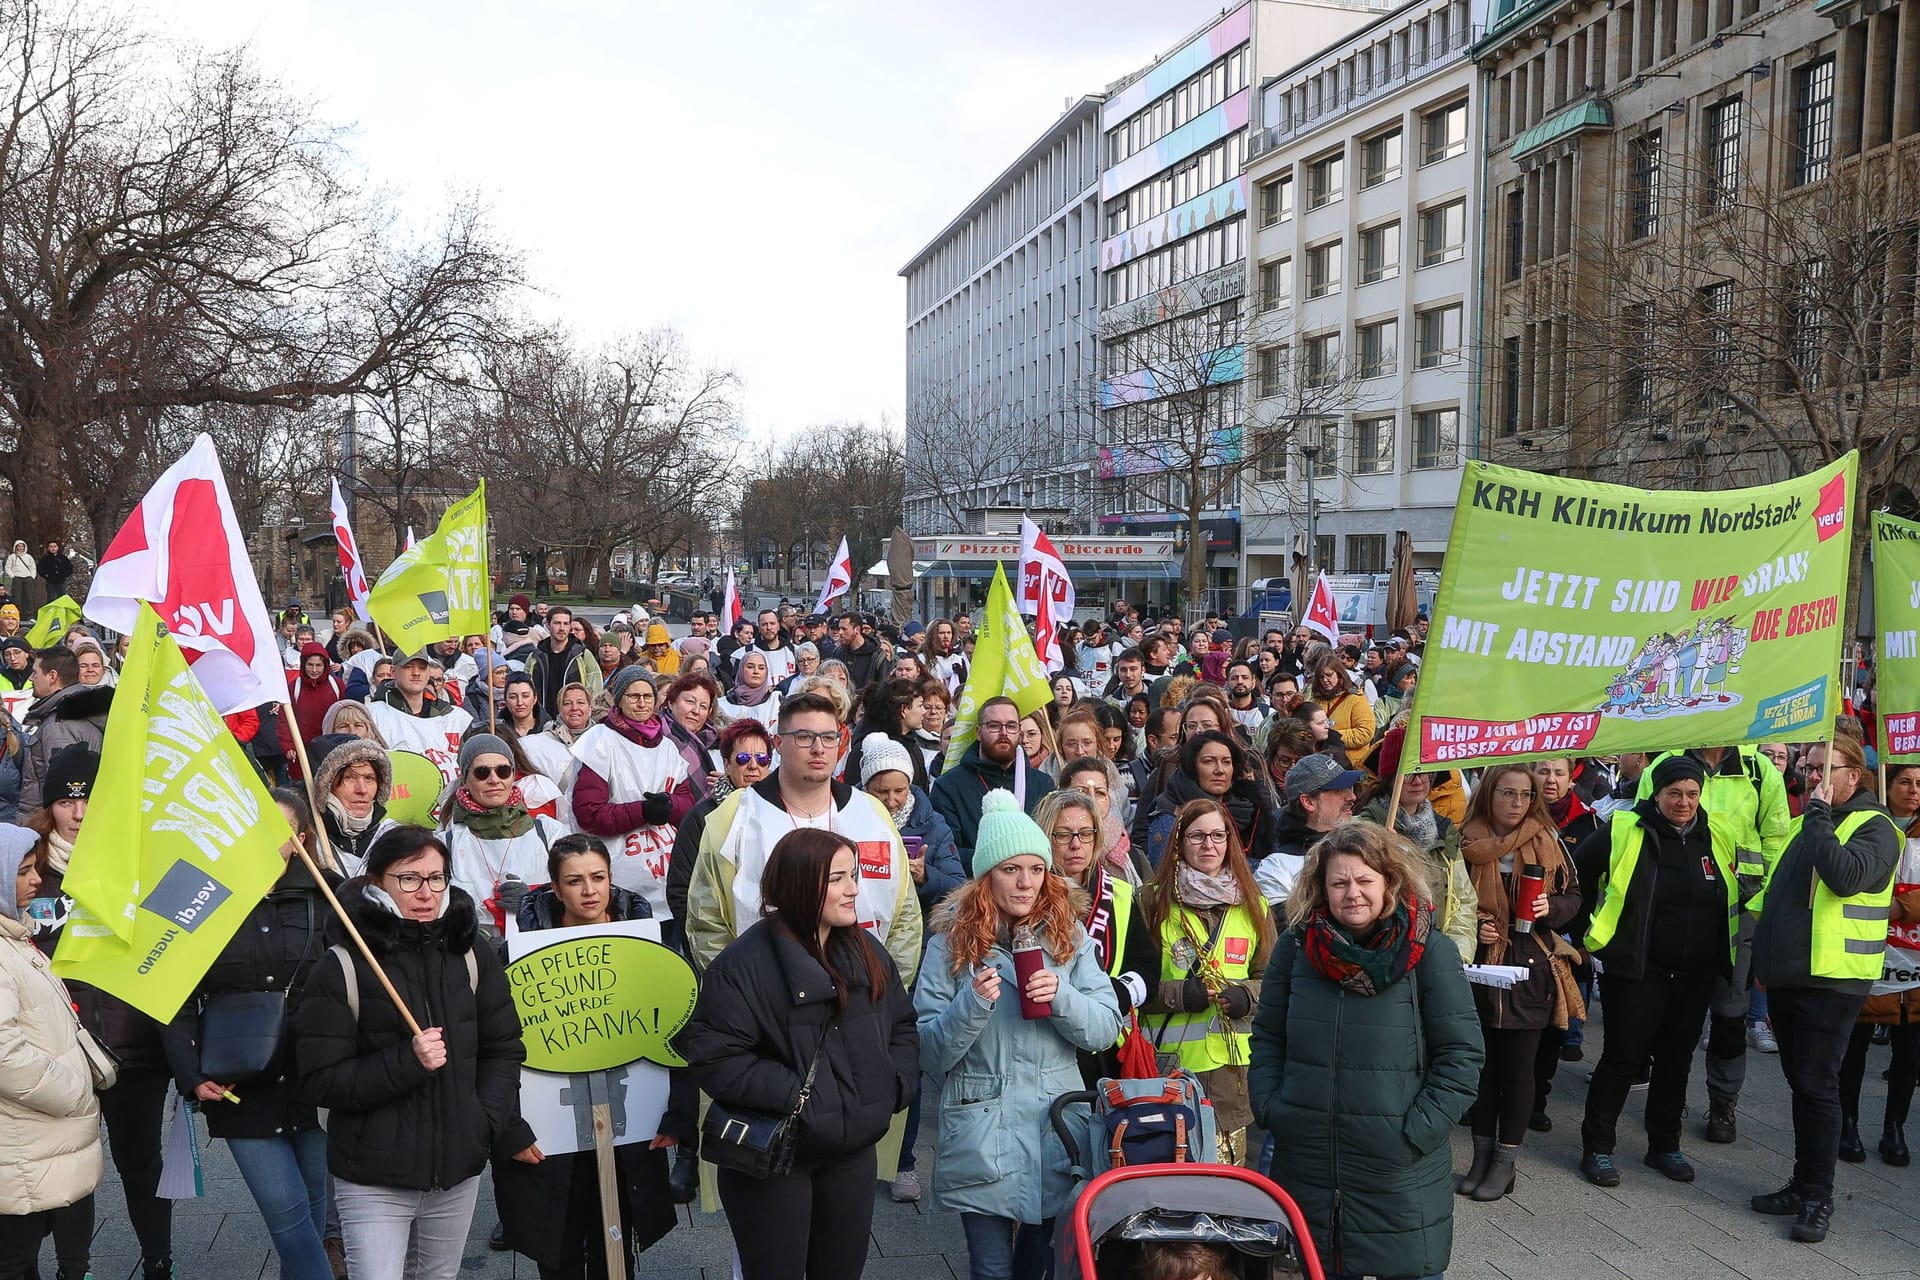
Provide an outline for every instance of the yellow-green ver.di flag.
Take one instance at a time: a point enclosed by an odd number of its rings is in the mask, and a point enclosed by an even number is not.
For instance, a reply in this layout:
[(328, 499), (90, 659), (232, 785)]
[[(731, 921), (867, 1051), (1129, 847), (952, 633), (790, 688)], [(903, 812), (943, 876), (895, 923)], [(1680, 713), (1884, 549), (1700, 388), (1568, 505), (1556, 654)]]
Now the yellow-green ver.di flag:
[(405, 653), (414, 653), (428, 644), (451, 637), (487, 632), (491, 625), (485, 486), (483, 480), (474, 493), (449, 507), (433, 533), (395, 559), (369, 593), (368, 612), (387, 637)]
[(1010, 697), (1023, 717), (1045, 706), (1053, 698), (1050, 683), (1017, 607), (1002, 565), (996, 565), (982, 621), (976, 632), (974, 656), (967, 680), (960, 695), (946, 761), (948, 768), (957, 764), (977, 737), (978, 714), (982, 703), (996, 696)]
[(164, 1024), (175, 1016), (251, 911), (280, 878), (285, 866), (280, 850), (293, 834), (244, 753), (191, 673), (181, 650), (150, 605), (142, 602), (106, 728), (99, 771), (62, 887), (74, 906), (54, 954), (53, 971), (111, 993)]
[(1872, 562), (1876, 643), (1874, 706), (1881, 720), (1880, 757), (1887, 763), (1920, 763), (1920, 524), (1881, 513), (1872, 514)]
[(25, 637), (25, 643), (34, 648), (47, 648), (60, 643), (70, 628), (81, 620), (82, 606), (66, 594), (40, 607), (34, 624)]

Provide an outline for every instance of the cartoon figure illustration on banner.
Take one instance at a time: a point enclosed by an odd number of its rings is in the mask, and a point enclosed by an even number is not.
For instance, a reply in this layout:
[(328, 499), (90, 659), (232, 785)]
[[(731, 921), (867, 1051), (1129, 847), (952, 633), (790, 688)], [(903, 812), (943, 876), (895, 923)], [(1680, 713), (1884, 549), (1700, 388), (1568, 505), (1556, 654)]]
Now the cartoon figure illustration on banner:
[(1650, 634), (1631, 660), (1609, 681), (1606, 701), (1596, 708), (1603, 713), (1647, 720), (1727, 708), (1743, 701), (1742, 695), (1727, 690), (1728, 677), (1738, 675), (1740, 658), (1746, 648), (1750, 628), (1736, 627), (1731, 616), (1714, 619), (1701, 618), (1678, 634), (1661, 632)]

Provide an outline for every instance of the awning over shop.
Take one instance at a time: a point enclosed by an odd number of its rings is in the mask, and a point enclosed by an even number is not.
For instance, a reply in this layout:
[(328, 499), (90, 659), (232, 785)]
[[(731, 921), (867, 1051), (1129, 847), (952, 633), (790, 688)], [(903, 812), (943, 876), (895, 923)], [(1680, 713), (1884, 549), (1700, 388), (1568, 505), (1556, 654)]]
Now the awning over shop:
[[(1170, 561), (1162, 560), (1147, 563), (1106, 565), (1095, 567), (1069, 565), (1069, 573), (1077, 581), (1178, 581), (1181, 576), (1177, 565)], [(939, 560), (928, 565), (917, 577), (956, 579), (991, 579), (995, 568), (994, 562), (980, 562)]]

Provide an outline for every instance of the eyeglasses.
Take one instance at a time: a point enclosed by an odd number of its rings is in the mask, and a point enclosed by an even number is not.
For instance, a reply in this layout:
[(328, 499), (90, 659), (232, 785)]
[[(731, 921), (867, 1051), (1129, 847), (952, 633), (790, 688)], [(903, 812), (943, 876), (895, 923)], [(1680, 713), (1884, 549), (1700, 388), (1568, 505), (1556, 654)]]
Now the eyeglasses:
[(1014, 736), (1020, 732), (1020, 724), (1016, 721), (997, 721), (993, 722), (980, 722), (979, 729), (981, 736), (991, 735), (1006, 736)]
[(510, 764), (494, 766), (476, 765), (469, 769), (469, 776), (477, 781), (482, 781), (492, 778), (504, 781), (512, 777), (515, 768)]
[(425, 886), (437, 893), (445, 891), (450, 883), (450, 876), (444, 872), (424, 875), (408, 872), (390, 874), (387, 878), (404, 893), (415, 893)]
[(1228, 836), (1225, 831), (1196, 831), (1190, 830), (1184, 834), (1185, 842), (1196, 845), (1226, 847)]
[(804, 751), (831, 747), (839, 742), (839, 731), (820, 731), (786, 731), (779, 735), (780, 740)]
[(1496, 798), (1507, 803), (1531, 801), (1535, 793), (1532, 789), (1522, 790), (1511, 788), (1499, 788), (1492, 793)]
[(756, 763), (763, 767), (768, 766), (772, 760), (771, 753), (759, 753), (742, 751), (735, 753), (733, 758), (736, 765), (743, 766)]
[(1074, 830), (1055, 830), (1050, 833), (1051, 840), (1056, 844), (1061, 844), (1070, 847), (1092, 843), (1097, 833), (1093, 828)]

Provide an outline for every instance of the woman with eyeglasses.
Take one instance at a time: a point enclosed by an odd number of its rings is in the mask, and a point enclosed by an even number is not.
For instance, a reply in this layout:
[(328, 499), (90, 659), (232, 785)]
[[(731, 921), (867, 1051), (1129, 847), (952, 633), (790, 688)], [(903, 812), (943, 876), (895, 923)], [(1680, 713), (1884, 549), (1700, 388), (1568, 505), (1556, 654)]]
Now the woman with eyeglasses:
[[(1473, 795), (1459, 843), (1477, 899), (1477, 963), (1525, 971), (1509, 986), (1473, 985), (1486, 1051), (1476, 1101), (1468, 1116), (1473, 1136), (1473, 1161), (1454, 1189), (1478, 1201), (1498, 1200), (1513, 1190), (1515, 1160), (1534, 1110), (1536, 1058), (1543, 1029), (1585, 1014), (1572, 982), (1570, 965), (1577, 957), (1556, 931), (1567, 926), (1581, 907), (1578, 881), (1531, 766), (1510, 763), (1489, 768)], [(1537, 880), (1529, 878), (1533, 867), (1542, 871)]]
[[(1097, 959), (1112, 984), (1123, 1024), (1149, 996), (1149, 984), (1157, 980), (1160, 958), (1142, 912), (1137, 887), (1105, 860), (1101, 851), (1114, 823), (1104, 801), (1083, 790), (1062, 788), (1044, 796), (1033, 818), (1050, 840), (1054, 872), (1085, 895), (1080, 922), (1094, 944)], [(1098, 1079), (1121, 1076), (1116, 1045), (1077, 1054), (1083, 1080), (1090, 1089)]]
[(575, 768), (570, 800), (576, 827), (606, 840), (613, 855), (614, 883), (645, 896), (670, 945), (678, 945), (679, 926), (666, 897), (666, 884), (675, 834), (672, 824), (672, 793), (688, 775), (688, 762), (670, 738), (658, 709), (654, 676), (638, 665), (621, 669), (608, 688), (615, 704), (600, 724), (590, 727), (574, 747)]
[[(544, 1158), (518, 1108), (519, 1072), (524, 1056), (520, 1023), (498, 954), (482, 941), (474, 900), (451, 882), (447, 847), (433, 831), (401, 825), (374, 842), (364, 874), (340, 886), (339, 901), (423, 1031), (416, 1036), (337, 920), (327, 923), (326, 939), (337, 947), (316, 962), (291, 1022), (298, 1097), (329, 1112), (327, 1149), (350, 1273), (358, 1280), (453, 1280), (459, 1273), (483, 1171), (489, 1158), (537, 1164)], [(353, 996), (341, 965), (353, 965)]]
[[(1254, 1118), (1249, 1101), (1250, 1023), (1275, 933), (1268, 907), (1243, 850), (1232, 813), (1216, 798), (1204, 796), (1184, 802), (1175, 815), (1165, 856), (1142, 894), (1142, 913), (1159, 955), (1155, 983), (1140, 1021), (1160, 1052), (1176, 1054), (1180, 1066), (1201, 1078), (1214, 1109), (1220, 1162), (1238, 1165), (1249, 1160), (1245, 1131)], [(1224, 735), (1202, 735), (1202, 740), (1224, 740)]]
[(554, 841), (567, 834), (567, 828), (551, 817), (534, 816), (519, 781), (512, 745), (496, 735), (476, 732), (463, 743), (458, 759), (459, 781), (439, 806), (440, 837), (447, 846), (456, 884), (478, 905), (482, 932), (497, 938), (504, 937), (506, 917), (516, 914), (528, 886), (544, 881), (548, 851)]
[(1779, 1192), (1752, 1197), (1751, 1208), (1762, 1214), (1795, 1217), (1789, 1233), (1795, 1241), (1815, 1243), (1826, 1239), (1834, 1206), (1834, 1169), (1842, 1137), (1841, 1071), (1852, 1029), (1875, 982), (1881, 978), (1897, 872), (1905, 846), (1904, 832), (1871, 792), (1861, 740), (1843, 732), (1808, 749), (1804, 768), (1812, 789), (1797, 831), (1768, 878), (1755, 909), (1754, 980), (1765, 987), (1782, 1070), (1791, 1090), (1795, 1159), (1792, 1178)]

